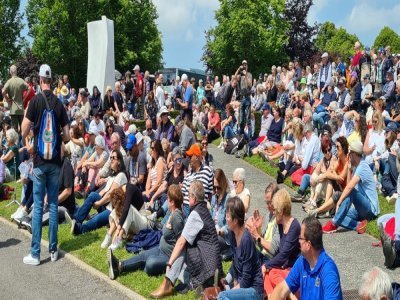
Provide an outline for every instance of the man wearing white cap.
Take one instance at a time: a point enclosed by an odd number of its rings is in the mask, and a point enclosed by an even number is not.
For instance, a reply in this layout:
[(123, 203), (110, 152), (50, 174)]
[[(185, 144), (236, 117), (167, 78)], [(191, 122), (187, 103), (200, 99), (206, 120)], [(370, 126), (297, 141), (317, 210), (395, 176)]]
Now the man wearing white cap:
[(332, 79), (332, 69), (331, 64), (328, 60), (329, 54), (326, 52), (322, 54), (321, 59), (322, 59), (321, 66), (319, 72), (317, 83), (318, 90), (320, 91), (320, 94), (323, 94), (326, 88), (330, 83)]
[[(250, 99), (252, 83), (252, 74), (248, 70), (248, 65), (246, 60), (243, 60), (241, 65), (236, 71), (234, 77), (238, 79), (240, 95), (240, 110), (239, 115), (240, 123), (239, 121), (240, 127), (240, 133), (244, 135), (244, 129), (246, 124), (250, 126), (250, 113), (251, 101)], [(248, 130), (251, 132), (251, 129)]]
[(182, 119), (188, 118), (191, 122), (193, 118), (192, 103), (193, 105), (193, 88), (188, 79), (188, 78), (187, 74), (183, 74), (181, 79), (182, 93), (181, 92), (182, 99), (178, 98), (176, 98), (177, 103), (181, 108), (183, 112), (182, 113)]
[[(52, 92), (50, 85), (52, 80), (50, 67), (47, 65), (42, 65), (39, 70), (40, 82), (42, 93), (35, 96), (30, 102), (21, 126), (22, 140), (25, 143), (26, 138), (33, 124), (34, 138), (35, 143), (34, 146), (28, 146), (28, 152), (33, 154), (33, 190), (34, 208), (32, 222), (32, 236), (31, 251), (23, 260), (24, 264), (35, 265), (40, 265), (40, 257), (42, 230), (42, 221), (44, 201), (45, 194), (47, 194), (47, 201), (50, 214), (49, 223), (49, 250), (52, 262), (58, 259), (57, 239), (58, 229), (58, 180), (62, 163), (61, 156), (61, 143), (63, 139), (65, 143), (70, 140), (69, 125), (67, 113), (63, 105)], [(48, 125), (45, 130), (41, 130), (42, 126), (42, 121)], [(45, 138), (42, 138), (39, 145), (39, 138), (46, 132)], [(49, 111), (48, 108), (52, 108), (53, 117)], [(62, 137), (59, 128), (62, 128)], [(56, 141), (54, 145), (51, 141)], [(48, 127), (52, 123), (53, 126)]]
[(336, 232), (339, 226), (345, 227), (350, 230), (355, 230), (360, 234), (365, 233), (368, 220), (372, 220), (379, 214), (380, 210), (377, 192), (376, 185), (372, 171), (368, 164), (362, 159), (363, 151), (363, 145), (359, 139), (350, 143), (349, 148), (349, 158), (350, 162), (348, 171), (351, 177), (341, 195), (336, 205), (336, 213), (333, 219), (327, 222), (323, 227), (323, 233), (331, 233)]

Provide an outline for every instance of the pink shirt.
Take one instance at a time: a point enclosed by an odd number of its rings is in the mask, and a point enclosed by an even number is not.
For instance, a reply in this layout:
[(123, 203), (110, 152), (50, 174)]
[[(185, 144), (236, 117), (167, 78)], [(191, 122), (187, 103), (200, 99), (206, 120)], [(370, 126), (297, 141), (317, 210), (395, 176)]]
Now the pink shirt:
[(212, 116), (211, 113), (208, 113), (208, 119), (209, 125), (213, 125), (218, 124), (215, 127), (215, 131), (218, 132), (220, 132), (221, 128), (220, 119), (219, 114), (215, 112)]

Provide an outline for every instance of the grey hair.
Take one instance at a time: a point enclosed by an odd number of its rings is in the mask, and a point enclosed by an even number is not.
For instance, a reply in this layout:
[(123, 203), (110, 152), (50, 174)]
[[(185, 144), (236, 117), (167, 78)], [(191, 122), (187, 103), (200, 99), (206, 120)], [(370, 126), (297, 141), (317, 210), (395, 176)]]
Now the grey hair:
[(116, 138), (120, 143), (120, 136), (117, 132), (113, 132), (111, 136), (111, 138)]
[(115, 83), (115, 87), (118, 87), (116, 86), (120, 87), (120, 85), (121, 85), (119, 81), (116, 81)]
[(382, 296), (386, 295), (386, 299), (390, 300), (393, 299), (393, 292), (390, 278), (388, 274), (383, 271), (379, 267), (375, 267), (368, 271), (363, 274), (361, 284), (359, 290), (359, 296), (367, 296), (371, 300), (380, 300)]
[(184, 120), (180, 120), (178, 124), (175, 126), (180, 129), (185, 125), (185, 121)]
[(10, 139), (12, 142), (12, 144), (16, 144), (18, 140), (18, 135), (16, 131), (12, 128), (8, 130), (7, 129), (6, 136), (6, 137)]
[(240, 180), (244, 181), (245, 179), (245, 169), (243, 168), (236, 168), (233, 173), (233, 176), (238, 178), (238, 180)]
[(184, 155), (183, 156), (183, 152), (180, 147), (175, 147), (172, 152), (172, 157), (175, 158), (175, 156), (179, 154), (182, 158)]
[(11, 65), (9, 71), (10, 75), (14, 76), (15, 75), (16, 77), (17, 73), (17, 67), (15, 65)]
[(306, 123), (304, 126), (303, 132), (305, 133), (311, 131), (315, 130), (314, 129), (311, 123)]
[(195, 180), (190, 184), (189, 193), (196, 201), (196, 202), (200, 202), (204, 201), (205, 197), (205, 193), (203, 185), (201, 181), (199, 180)]

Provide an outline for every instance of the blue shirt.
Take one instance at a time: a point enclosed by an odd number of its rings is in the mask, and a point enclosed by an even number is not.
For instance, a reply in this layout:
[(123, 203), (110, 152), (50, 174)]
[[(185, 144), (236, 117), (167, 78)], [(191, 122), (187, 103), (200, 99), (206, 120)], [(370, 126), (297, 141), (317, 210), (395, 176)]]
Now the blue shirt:
[(376, 185), (372, 171), (368, 164), (363, 160), (361, 160), (355, 171), (354, 175), (359, 177), (361, 179), (356, 186), (355, 189), (370, 201), (371, 209), (374, 215), (377, 216), (380, 211), (377, 192)]
[(188, 103), (188, 108), (186, 109), (192, 109), (193, 97), (193, 89), (191, 85), (188, 85), (186, 88), (184, 96), (184, 103)]
[(341, 289), (339, 272), (335, 263), (326, 253), (324, 249), (322, 249), (318, 258), (318, 260), (313, 270), (312, 271), (307, 260), (302, 256), (299, 257), (285, 280), (290, 290), (294, 294), (300, 288), (300, 298), (303, 300), (336, 299), (340, 300), (343, 299)]

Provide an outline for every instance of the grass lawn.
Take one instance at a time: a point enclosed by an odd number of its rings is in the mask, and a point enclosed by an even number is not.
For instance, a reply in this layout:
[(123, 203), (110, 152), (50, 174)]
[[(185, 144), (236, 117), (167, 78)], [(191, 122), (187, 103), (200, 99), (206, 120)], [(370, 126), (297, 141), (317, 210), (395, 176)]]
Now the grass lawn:
[[(245, 157), (244, 160), (266, 173), (276, 179), (278, 169), (272, 166), (268, 162), (264, 162), (258, 155), (254, 155), (251, 157)], [(378, 192), (378, 196), (380, 204), (380, 216), (385, 214), (394, 212), (394, 204), (390, 205), (385, 198), (385, 197)], [(367, 233), (379, 239), (379, 231), (377, 225), (376, 220), (373, 220), (368, 223), (367, 228)], [(287, 186), (297, 191), (298, 187), (292, 184), (291, 178), (286, 178), (284, 182)], [(220, 139), (216, 140), (211, 143), (217, 146), (220, 144)]]
[[(102, 228), (92, 232), (77, 236), (70, 235), (70, 226), (67, 224), (61, 224), (59, 227), (58, 242), (61, 249), (72, 254), (89, 265), (108, 275), (107, 254), (106, 249), (101, 249), (100, 245), (103, 240), (106, 233), (106, 228)], [(158, 288), (164, 276), (154, 277), (147, 276), (142, 270), (136, 272), (126, 273), (118, 277), (117, 281), (141, 295), (149, 299), (151, 292)], [(6, 206), (10, 201), (2, 201), (0, 204), (0, 216), (10, 220), (10, 216), (17, 209), (17, 205)], [(195, 292), (190, 292), (185, 295), (177, 294), (166, 299), (196, 299)], [(124, 259), (129, 258), (132, 254), (128, 253), (125, 249), (120, 249), (114, 252), (119, 259)], [(43, 228), (42, 238), (48, 241), (48, 226)], [(17, 185), (17, 198), (20, 199), (21, 184)], [(223, 263), (223, 267), (226, 273), (230, 266), (230, 263)], [(78, 200), (78, 204), (82, 204), (83, 200)], [(26, 249), (27, 253), (30, 250)]]

